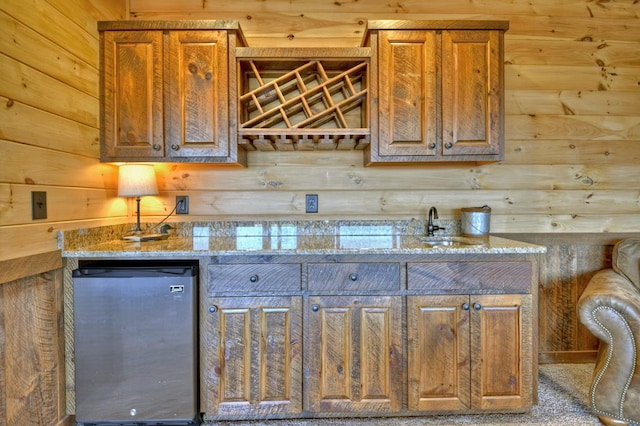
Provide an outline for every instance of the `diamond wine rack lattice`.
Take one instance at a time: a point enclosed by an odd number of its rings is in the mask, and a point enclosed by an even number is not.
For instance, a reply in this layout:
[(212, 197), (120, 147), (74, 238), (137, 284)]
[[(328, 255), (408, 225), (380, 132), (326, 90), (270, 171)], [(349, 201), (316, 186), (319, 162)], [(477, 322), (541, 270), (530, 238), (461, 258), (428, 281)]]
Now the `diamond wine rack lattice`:
[(368, 60), (332, 59), (252, 59), (239, 59), (240, 82), (238, 143), (247, 150), (271, 151), (276, 150), (342, 150), (363, 149), (369, 144), (370, 138), (368, 111)]

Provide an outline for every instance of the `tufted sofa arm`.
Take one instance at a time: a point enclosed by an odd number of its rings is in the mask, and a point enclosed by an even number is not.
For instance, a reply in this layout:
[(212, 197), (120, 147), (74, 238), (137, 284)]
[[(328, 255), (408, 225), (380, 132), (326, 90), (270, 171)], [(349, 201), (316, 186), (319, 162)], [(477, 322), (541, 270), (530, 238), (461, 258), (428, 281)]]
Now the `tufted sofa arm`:
[(578, 312), (581, 322), (601, 341), (589, 396), (592, 409), (605, 424), (622, 424), (640, 422), (640, 360), (639, 356), (640, 344), (640, 292), (628, 278), (611, 269), (605, 269), (597, 273), (590, 281), (578, 302)]

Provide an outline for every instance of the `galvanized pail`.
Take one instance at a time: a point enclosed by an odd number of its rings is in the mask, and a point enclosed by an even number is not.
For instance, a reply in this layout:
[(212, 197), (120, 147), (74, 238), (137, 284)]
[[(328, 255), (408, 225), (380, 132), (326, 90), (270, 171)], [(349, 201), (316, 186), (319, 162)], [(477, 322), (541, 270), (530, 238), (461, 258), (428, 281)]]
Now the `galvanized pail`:
[(490, 224), (491, 208), (486, 205), (482, 207), (461, 208), (461, 228), (464, 236), (474, 237), (487, 236), (490, 230)]

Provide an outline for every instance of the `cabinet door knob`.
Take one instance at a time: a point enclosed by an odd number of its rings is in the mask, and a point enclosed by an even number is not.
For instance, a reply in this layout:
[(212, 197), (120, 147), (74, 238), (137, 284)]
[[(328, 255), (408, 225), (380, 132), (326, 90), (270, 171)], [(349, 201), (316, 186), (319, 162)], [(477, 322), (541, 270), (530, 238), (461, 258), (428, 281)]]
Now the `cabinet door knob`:
[(152, 148), (155, 151), (159, 151), (161, 150), (161, 146), (158, 144), (154, 144), (153, 143)]
[(453, 145), (451, 142), (449, 142), (445, 144), (445, 146), (447, 149), (451, 149)]
[(253, 275), (251, 275), (249, 279), (251, 281), (249, 282), (255, 283), (259, 281), (259, 276), (255, 274)]
[(311, 308), (313, 312), (318, 312), (319, 310), (319, 305), (315, 304), (314, 303)]
[(476, 311), (478, 311), (482, 309), (482, 305), (479, 303), (475, 303), (474, 306), (473, 306)]
[(349, 276), (349, 278), (350, 280), (355, 282), (356, 280), (357, 282), (358, 276), (356, 273), (351, 273)]
[(429, 144), (429, 148), (431, 149), (435, 149), (436, 147), (436, 143), (433, 142)]
[(218, 309), (217, 306), (213, 305), (208, 308), (208, 309), (210, 313), (216, 313)]
[(466, 311), (469, 311), (470, 310), (470, 306), (469, 303), (465, 303), (462, 305), (462, 309)]
[(171, 146), (172, 150), (177, 151), (180, 149), (180, 145), (176, 144), (172, 144)]

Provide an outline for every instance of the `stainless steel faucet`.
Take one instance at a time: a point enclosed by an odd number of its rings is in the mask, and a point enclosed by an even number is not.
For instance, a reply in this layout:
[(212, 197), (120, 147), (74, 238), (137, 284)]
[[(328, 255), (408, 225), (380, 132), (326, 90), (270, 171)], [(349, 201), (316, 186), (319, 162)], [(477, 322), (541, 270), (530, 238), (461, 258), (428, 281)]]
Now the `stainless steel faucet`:
[(429, 210), (428, 217), (427, 236), (434, 236), (434, 232), (439, 230), (443, 230), (446, 229), (434, 224), (433, 223), (433, 219), (438, 219), (438, 214), (437, 210), (435, 206), (432, 206)]

